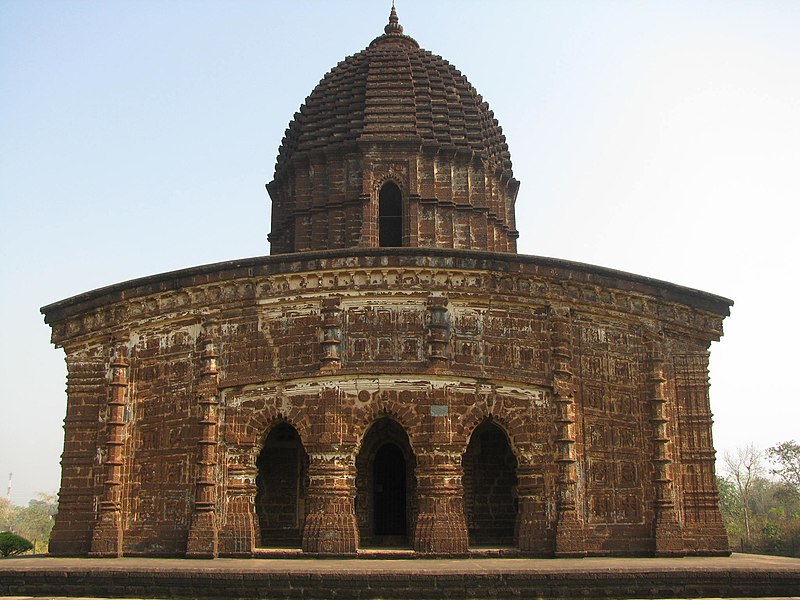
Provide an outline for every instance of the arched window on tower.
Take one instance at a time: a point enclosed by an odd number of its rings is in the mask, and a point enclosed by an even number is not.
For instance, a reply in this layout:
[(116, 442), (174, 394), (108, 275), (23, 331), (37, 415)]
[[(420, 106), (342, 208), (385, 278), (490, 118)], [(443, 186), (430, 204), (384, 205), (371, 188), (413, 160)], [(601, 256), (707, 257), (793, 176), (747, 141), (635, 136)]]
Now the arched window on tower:
[(402, 226), (403, 217), (402, 212), (402, 194), (398, 186), (392, 182), (387, 182), (382, 186), (379, 196), (379, 246), (384, 247), (399, 247), (403, 245)]

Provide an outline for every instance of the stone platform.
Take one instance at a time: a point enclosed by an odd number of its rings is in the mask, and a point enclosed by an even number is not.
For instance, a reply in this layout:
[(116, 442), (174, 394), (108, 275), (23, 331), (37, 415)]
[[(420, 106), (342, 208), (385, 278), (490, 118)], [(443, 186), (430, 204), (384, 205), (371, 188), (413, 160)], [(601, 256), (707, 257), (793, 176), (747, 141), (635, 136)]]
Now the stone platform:
[(429, 598), (599, 598), (800, 597), (800, 559), (736, 554), (729, 557), (675, 558), (668, 559), (644, 558), (523, 559), (519, 558), (425, 559), (227, 559), (203, 560), (138, 558), (102, 559), (33, 557), (0, 559), (0, 597), (222, 598), (317, 599), (342, 598), (372, 599)]

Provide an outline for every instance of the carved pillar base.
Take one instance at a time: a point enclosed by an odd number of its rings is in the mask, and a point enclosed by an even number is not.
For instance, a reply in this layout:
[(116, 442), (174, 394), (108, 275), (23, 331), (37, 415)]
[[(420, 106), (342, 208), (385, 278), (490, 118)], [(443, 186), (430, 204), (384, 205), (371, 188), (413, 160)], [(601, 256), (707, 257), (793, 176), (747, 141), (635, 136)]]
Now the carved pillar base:
[(657, 517), (654, 529), (655, 545), (654, 555), (658, 557), (685, 556), (684, 543), (682, 533), (680, 526), (675, 518), (674, 512), (670, 511), (668, 514)]
[(433, 512), (420, 513), (417, 518), (414, 540), (414, 550), (419, 553), (441, 555), (464, 555), (468, 553), (468, 539), (467, 526), (463, 511), (458, 511), (454, 506), (434, 508)]
[(188, 538), (187, 545), (186, 558), (216, 558), (218, 555), (218, 532), (214, 512), (201, 512), (196, 514), (191, 526)]
[(224, 526), (220, 528), (218, 538), (218, 554), (230, 557), (251, 557), (256, 541), (256, 537), (253, 510), (255, 490), (252, 490), (252, 494), (246, 495), (236, 495), (229, 497), (227, 511)]
[(303, 552), (319, 554), (332, 554), (336, 555), (356, 553), (358, 548), (358, 532), (354, 513), (329, 513), (334, 507), (329, 504), (328, 509), (322, 512), (316, 511), (307, 515), (303, 533), (302, 548)]
[(538, 469), (531, 465), (519, 465), (517, 471), (517, 478), (518, 508), (515, 529), (515, 536), (518, 548), (524, 553), (539, 556), (551, 556), (553, 552), (552, 544), (547, 535), (547, 524), (545, 510), (543, 477)]
[(438, 454), (418, 457), (419, 463), (417, 469), (417, 489), (419, 500), (419, 506), (413, 544), (416, 552), (428, 554), (447, 555), (464, 555), (468, 553), (468, 529), (464, 512), (462, 479), (463, 469), (460, 463), (460, 454)]
[(302, 549), (306, 553), (339, 555), (357, 553), (359, 539), (354, 507), (355, 488), (354, 483), (354, 468), (351, 457), (337, 455), (313, 454), (309, 457), (309, 487), (307, 493), (307, 507), (303, 532)]
[(110, 511), (106, 512), (101, 512), (99, 519), (94, 529), (89, 556), (93, 558), (117, 558), (122, 557), (123, 553), (122, 546), (122, 531), (119, 511)]
[(554, 556), (559, 557), (585, 557), (587, 554), (585, 546), (585, 534), (583, 526), (576, 519), (562, 520), (557, 525)]

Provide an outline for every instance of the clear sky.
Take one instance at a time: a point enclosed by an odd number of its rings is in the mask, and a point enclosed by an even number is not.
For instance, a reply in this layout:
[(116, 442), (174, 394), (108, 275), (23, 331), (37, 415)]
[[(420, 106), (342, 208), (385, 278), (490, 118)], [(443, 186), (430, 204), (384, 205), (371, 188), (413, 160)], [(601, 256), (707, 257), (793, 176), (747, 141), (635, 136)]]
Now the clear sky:
[[(396, 0), (404, 32), (460, 68), (493, 108), (508, 138), (516, 177), (522, 182), (517, 204), (520, 252), (598, 264), (705, 290), (736, 300), (722, 342), (712, 344), (711, 389), (717, 451), (753, 443), (762, 448), (800, 436), (800, 398), (794, 382), (800, 333), (794, 304), (798, 298), (800, 162), (800, 1), (489, 1)], [(23, 504), (37, 492), (57, 491), (66, 399), (63, 352), (52, 347), (38, 307), (81, 292), (140, 276), (201, 264), (268, 253), (269, 201), (263, 185), (271, 179), (278, 146), (289, 120), (322, 76), (344, 57), (359, 51), (382, 32), (391, 1), (80, 1), (0, 0), (0, 382), (0, 494), (10, 471), (14, 473), (13, 501)]]

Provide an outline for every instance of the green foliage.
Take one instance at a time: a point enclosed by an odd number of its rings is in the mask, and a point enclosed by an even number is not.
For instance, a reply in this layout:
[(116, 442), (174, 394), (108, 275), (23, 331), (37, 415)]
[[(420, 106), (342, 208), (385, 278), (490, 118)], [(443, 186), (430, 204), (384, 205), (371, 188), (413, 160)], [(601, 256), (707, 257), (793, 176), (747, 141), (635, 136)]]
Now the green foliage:
[(32, 540), (32, 550), (37, 551), (46, 550), (53, 524), (53, 517), (57, 511), (56, 496), (39, 493), (38, 498), (30, 501), (26, 507), (14, 506), (5, 498), (0, 498), (0, 531), (7, 530), (12, 533), (16, 534), (27, 540)]
[(726, 452), (724, 456), (725, 469), (730, 480), (734, 485), (741, 510), (742, 522), (744, 529), (744, 540), (749, 548), (752, 542), (753, 528), (752, 518), (754, 493), (757, 490), (759, 483), (763, 478), (762, 455), (760, 451), (752, 445), (738, 449), (736, 453)]
[(4, 557), (21, 554), (34, 548), (31, 542), (24, 538), (11, 532), (6, 531), (4, 532), (0, 532), (0, 555)]
[(40, 494), (37, 499), (31, 499), (27, 507), (14, 507), (12, 515), (13, 530), (23, 536), (33, 541), (35, 547), (46, 547), (53, 525), (53, 520), (57, 507), (55, 495)]
[(10, 500), (4, 497), (0, 497), (0, 531), (4, 531), (10, 529), (10, 525), (12, 510), (12, 506)]
[(772, 474), (777, 475), (787, 484), (800, 491), (800, 446), (792, 440), (778, 444), (768, 449), (767, 454), (769, 458), (777, 467), (771, 470)]
[(717, 481), (720, 497), (720, 509), (733, 551), (741, 551), (783, 555), (800, 557), (800, 487), (791, 484), (784, 476), (780, 482), (765, 477), (763, 473), (753, 466), (751, 447), (736, 454), (735, 461), (726, 456), (727, 477), (718, 477)]

